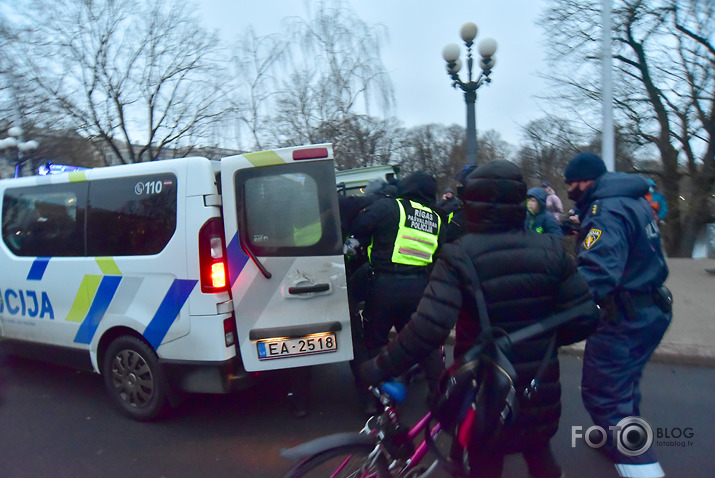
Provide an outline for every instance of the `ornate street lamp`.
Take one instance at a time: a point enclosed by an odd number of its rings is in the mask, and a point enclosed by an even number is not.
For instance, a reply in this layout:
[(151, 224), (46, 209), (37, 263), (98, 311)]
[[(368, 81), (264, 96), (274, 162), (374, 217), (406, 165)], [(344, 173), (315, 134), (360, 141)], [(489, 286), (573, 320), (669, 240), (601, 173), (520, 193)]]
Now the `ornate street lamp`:
[(462, 81), (458, 74), (462, 66), (462, 62), (460, 58), (460, 48), (458, 44), (452, 43), (445, 46), (443, 50), (443, 57), (447, 63), (447, 72), (453, 81), (452, 85), (454, 88), (458, 87), (464, 92), (467, 109), (467, 119), (466, 140), (467, 146), (466, 165), (477, 164), (477, 140), (475, 107), (477, 94), (476, 90), (485, 83), (491, 83), (490, 73), (496, 62), (494, 55), (497, 48), (497, 42), (491, 38), (486, 38), (480, 41), (478, 49), (481, 58), (480, 63), (481, 71), (478, 76), (473, 80), (473, 61), (471, 49), (478, 32), (477, 25), (471, 22), (467, 22), (461, 27), (460, 34), (467, 48), (467, 82)]
[(33, 151), (38, 148), (39, 144), (36, 140), (23, 141), (23, 130), (18, 126), (14, 126), (8, 129), (8, 137), (0, 140), (0, 150), (7, 149), (15, 149), (15, 159), (16, 163), (15, 170), (15, 177), (19, 177), (22, 165), (31, 158), (24, 155)]

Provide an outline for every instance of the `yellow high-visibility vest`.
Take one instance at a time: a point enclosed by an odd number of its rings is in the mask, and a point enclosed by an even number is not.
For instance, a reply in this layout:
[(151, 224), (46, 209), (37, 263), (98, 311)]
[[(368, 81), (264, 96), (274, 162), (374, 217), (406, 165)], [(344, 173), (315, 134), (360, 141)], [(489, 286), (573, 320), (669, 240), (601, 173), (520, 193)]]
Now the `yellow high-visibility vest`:
[[(407, 265), (426, 266), (432, 263), (434, 254), (438, 245), (438, 238), (441, 225), (440, 216), (433, 210), (416, 202), (397, 199), (400, 212), (399, 225), (391, 259), (393, 263)], [(372, 244), (367, 252), (370, 257)]]

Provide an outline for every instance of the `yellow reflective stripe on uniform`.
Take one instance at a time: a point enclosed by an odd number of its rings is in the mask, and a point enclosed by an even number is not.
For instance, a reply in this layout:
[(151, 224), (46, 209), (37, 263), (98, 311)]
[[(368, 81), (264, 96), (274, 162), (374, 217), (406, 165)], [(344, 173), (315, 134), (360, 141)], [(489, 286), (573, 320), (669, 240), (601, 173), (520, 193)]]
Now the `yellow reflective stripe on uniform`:
[(281, 158), (275, 151), (270, 150), (253, 153), (247, 153), (242, 156), (251, 163), (255, 167), (268, 166), (273, 165), (284, 164), (287, 162)]
[(72, 322), (82, 322), (84, 319), (89, 309), (99, 287), (99, 285), (103, 276), (99, 275), (85, 275), (83, 278), (74, 301), (65, 320)]
[(122, 275), (120, 270), (112, 257), (96, 257), (96, 261), (99, 267), (103, 274), (108, 275)]
[(437, 248), (439, 231), (441, 226), (441, 219), (435, 211), (416, 202), (408, 201), (412, 214), (408, 216), (402, 199), (397, 199), (400, 212), (400, 217), (398, 229), (391, 260), (396, 264), (423, 266), (430, 264)]
[(419, 257), (425, 259), (429, 260), (431, 263), (431, 253), (424, 251), (409, 248), (405, 247), (400, 247), (398, 251), (401, 255), (402, 254)]

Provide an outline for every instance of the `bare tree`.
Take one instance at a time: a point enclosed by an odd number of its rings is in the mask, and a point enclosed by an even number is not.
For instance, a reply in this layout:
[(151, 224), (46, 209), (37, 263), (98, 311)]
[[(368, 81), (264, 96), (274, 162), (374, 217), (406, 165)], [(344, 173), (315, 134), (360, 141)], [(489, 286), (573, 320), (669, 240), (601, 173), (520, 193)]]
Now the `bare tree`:
[(271, 128), (269, 121), (271, 115), (268, 110), (273, 103), (270, 99), (279, 93), (279, 86), (280, 65), (285, 59), (285, 54), (290, 42), (285, 41), (276, 34), (258, 37), (252, 27), (239, 39), (233, 58), (233, 63), (236, 69), (236, 77), (238, 96), (233, 99), (235, 108), (241, 125), (247, 129), (252, 139), (254, 149), (263, 150), (271, 140), (275, 139), (275, 135), (270, 133)]
[(562, 185), (563, 170), (568, 162), (580, 148), (586, 139), (575, 131), (568, 120), (553, 116), (547, 116), (530, 122), (523, 128), (522, 133), (524, 140), (517, 156), (525, 178), (533, 183), (550, 182), (559, 195), (565, 197), (565, 189)]
[[(715, 165), (713, 139), (713, 110), (715, 103), (715, 53), (712, 43), (715, 26), (712, 21), (715, 6), (708, 0), (623, 0), (613, 2), (616, 78), (614, 91), (617, 119), (627, 140), (642, 147), (634, 153), (643, 160), (655, 151), (660, 160), (658, 169), (635, 167), (643, 173), (660, 176), (669, 209), (666, 230), (667, 249), (670, 255), (689, 256), (698, 233), (712, 216), (708, 205), (715, 183)], [(600, 107), (599, 61), (600, 9), (598, 0), (551, 0), (542, 22), (555, 46), (551, 58), (556, 67), (552, 79), (560, 86), (555, 95), (566, 91), (571, 109), (579, 112), (587, 124), (593, 124)], [(684, 175), (691, 176), (691, 188), (685, 208), (679, 199), (683, 194), (680, 178)]]
[(480, 164), (496, 160), (508, 160), (512, 157), (513, 147), (509, 143), (502, 138), (501, 134), (492, 129), (486, 131), (479, 136), (478, 151), (478, 163)]
[(400, 140), (404, 134), (404, 130), (400, 123), (394, 119), (383, 120), (378, 118), (360, 115), (356, 116), (345, 122), (339, 131), (334, 132), (338, 135), (334, 145), (335, 149), (336, 166), (340, 169), (346, 169), (391, 164), (398, 160), (403, 144)]
[(424, 171), (434, 176), (440, 188), (451, 185), (456, 174), (464, 165), (464, 130), (462, 126), (454, 125), (448, 127), (440, 124), (431, 124), (414, 127), (406, 130), (403, 140), (404, 146), (400, 153), (400, 157), (396, 159), (401, 171), (405, 174), (417, 171)]
[(52, 124), (73, 129), (98, 144), (106, 157), (124, 163), (153, 160), (163, 157), (165, 149), (190, 145), (205, 133), (207, 126), (219, 117), (223, 108), (219, 72), (211, 56), (216, 50), (219, 40), (206, 32), (190, 14), (191, 10), (183, 0), (120, 1), (115, 0), (36, 0), (28, 4), (24, 16), (34, 28), (19, 35), (20, 41), (14, 45), (24, 62), (19, 66), (24, 79), (63, 122)]
[(278, 114), (272, 117), (279, 133), (278, 142), (301, 142), (313, 139), (318, 129), (324, 129), (329, 124), (339, 137), (343, 128), (350, 128), (349, 124), (356, 115), (370, 114), (371, 108), (377, 106), (383, 112), (389, 112), (394, 100), (392, 85), (380, 57), (380, 50), (384, 29), (379, 25), (367, 25), (342, 0), (319, 1), (315, 13), (309, 19), (295, 18), (290, 20), (288, 29), (295, 37), (300, 50), (291, 51), (290, 62), (285, 61), (275, 65), (288, 73), (284, 74), (278, 102)]

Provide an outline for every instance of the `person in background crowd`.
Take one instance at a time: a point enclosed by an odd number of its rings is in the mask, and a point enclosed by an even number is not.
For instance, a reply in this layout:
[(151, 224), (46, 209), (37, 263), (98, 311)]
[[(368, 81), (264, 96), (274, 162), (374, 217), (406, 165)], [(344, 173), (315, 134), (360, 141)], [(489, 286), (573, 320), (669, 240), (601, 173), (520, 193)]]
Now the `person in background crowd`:
[(542, 184), (543, 189), (546, 191), (547, 195), (545, 203), (547, 211), (552, 214), (558, 223), (560, 223), (562, 219), (563, 213), (563, 206), (562, 202), (558, 196), (550, 185), (550, 183), (545, 181)]
[(663, 194), (659, 191), (658, 191), (656, 182), (652, 179), (648, 178), (647, 181), (650, 187), (649, 192), (651, 197), (650, 197), (649, 201), (653, 207), (656, 212), (659, 223), (664, 223), (668, 213), (668, 208), (667, 203)]
[(546, 206), (547, 192), (542, 188), (532, 188), (527, 191), (527, 198), (526, 205), (527, 211), (525, 223), (525, 229), (541, 233), (554, 234), (559, 237), (563, 236), (561, 228), (554, 216), (546, 210)]
[(445, 231), (445, 242), (452, 242), (466, 232), (465, 226), (466, 224), (466, 220), (464, 208), (464, 204), (462, 198), (464, 184), (468, 175), (477, 167), (474, 163), (466, 166), (459, 171), (455, 177), (458, 184), (457, 189), (457, 195), (460, 199), (460, 203), (459, 207), (448, 215), (445, 220), (446, 224)]
[(454, 195), (454, 191), (450, 188), (446, 188), (443, 194), (442, 199), (437, 205), (437, 208), (446, 216), (455, 211), (461, 206), (461, 201)]
[[(570, 161), (564, 172), (569, 198), (575, 201), (581, 224), (578, 257), (579, 271), (587, 281), (594, 298), (602, 311), (597, 331), (588, 338), (583, 358), (582, 397), (584, 405), (596, 425), (606, 430), (618, 426), (628, 417), (639, 417), (641, 396), (639, 385), (643, 369), (669, 326), (672, 316), (672, 295), (663, 285), (669, 273), (661, 248), (659, 229), (651, 207), (644, 197), (649, 187), (644, 178), (632, 174), (608, 172), (602, 159), (593, 153), (580, 153)], [(622, 451), (612, 433), (606, 433), (606, 445), (602, 448), (614, 463), (620, 477), (663, 478), (664, 473), (652, 449), (638, 456), (630, 456)]]
[[(498, 159), (476, 168), (466, 179), (462, 195), (466, 219), (466, 233), (454, 242), (443, 245), (424, 295), (410, 321), (379, 355), (361, 367), (361, 374), (366, 382), (376, 385), (390, 377), (397, 376), (416, 362), (429, 355), (443, 343), (456, 323), (454, 355), (457, 360), (477, 342), (481, 329), (471, 278), (475, 270), (480, 277), (491, 324), (510, 332), (535, 323), (551, 314), (587, 303), (592, 306), (590, 311), (561, 326), (556, 333), (556, 345), (564, 345), (582, 340), (593, 331), (598, 320), (598, 310), (593, 302), (584, 278), (578, 274), (575, 262), (564, 250), (562, 241), (553, 235), (524, 231), (526, 186), (518, 166)], [(557, 431), (561, 410), (558, 354), (554, 347), (546, 363), (543, 378), (532, 400), (521, 400), (517, 423), (503, 431), (496, 441), (487, 445), (477, 439), (471, 439), (468, 446), (470, 476), (492, 478), (501, 476), (504, 458), (507, 453), (521, 452), (527, 463), (530, 476), (536, 478), (560, 478), (562, 472), (551, 451), (549, 441)], [(535, 376), (549, 347), (551, 336), (542, 336), (513, 345), (510, 358), (518, 374), (516, 388), (523, 391)]]
[[(370, 356), (374, 356), (389, 341), (389, 333), (393, 326), (399, 331), (408, 322), (420, 299), (427, 283), (434, 255), (442, 239), (443, 230), (441, 217), (433, 207), (436, 193), (436, 182), (433, 177), (423, 172), (416, 172), (398, 182), (398, 198), (385, 198), (374, 203), (358, 214), (353, 223), (353, 233), (361, 244), (368, 244), (368, 258), (370, 265), (370, 284), (367, 291), (363, 313), (364, 341)], [(437, 382), (444, 368), (442, 356), (438, 350), (421, 363), (431, 394), (436, 393)], [(358, 391), (365, 407), (365, 414), (372, 415), (377, 412), (377, 405), (368, 392), (367, 385), (358, 383)]]

